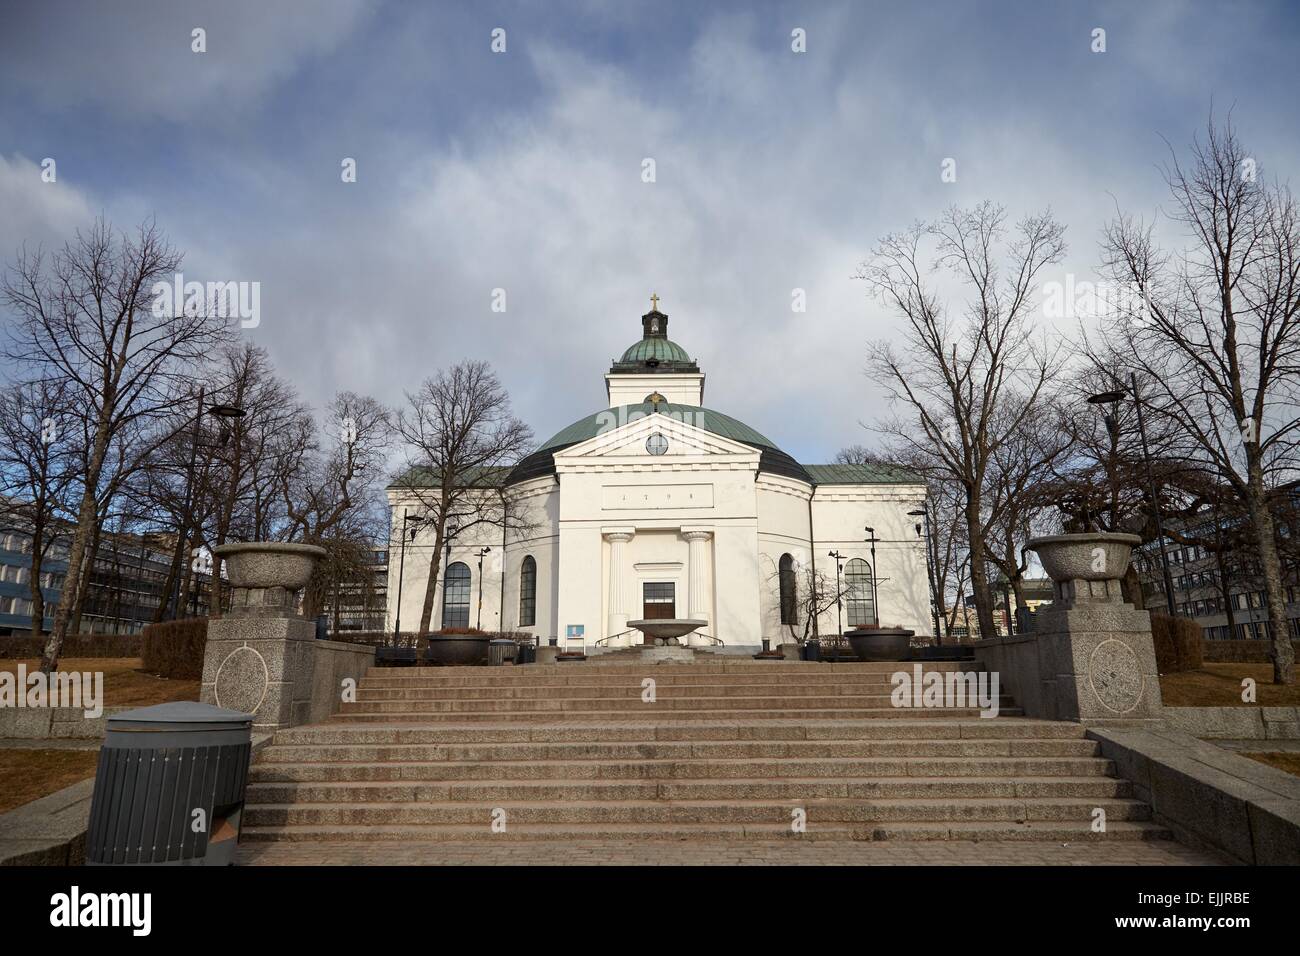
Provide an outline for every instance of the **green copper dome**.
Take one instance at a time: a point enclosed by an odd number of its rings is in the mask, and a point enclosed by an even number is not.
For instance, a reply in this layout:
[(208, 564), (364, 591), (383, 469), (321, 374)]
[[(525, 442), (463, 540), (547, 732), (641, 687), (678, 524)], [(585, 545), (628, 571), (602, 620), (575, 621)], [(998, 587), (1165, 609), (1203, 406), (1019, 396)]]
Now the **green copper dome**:
[(620, 359), (614, 361), (610, 370), (610, 374), (699, 373), (698, 366), (683, 348), (667, 337), (668, 316), (656, 308), (642, 316), (643, 336), (623, 353)]
[(674, 342), (666, 338), (643, 338), (635, 343), (626, 350), (619, 361), (623, 363), (643, 363), (652, 359), (660, 363), (669, 362), (691, 364), (691, 358), (685, 350)]

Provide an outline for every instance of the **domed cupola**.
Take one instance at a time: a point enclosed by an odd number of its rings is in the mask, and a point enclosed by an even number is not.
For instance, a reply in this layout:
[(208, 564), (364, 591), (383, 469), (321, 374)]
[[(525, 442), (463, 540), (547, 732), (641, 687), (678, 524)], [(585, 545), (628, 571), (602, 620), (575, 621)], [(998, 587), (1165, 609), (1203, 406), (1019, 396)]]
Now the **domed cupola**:
[(681, 346), (669, 339), (667, 335), (668, 315), (657, 309), (658, 296), (652, 295), (652, 310), (642, 316), (643, 337), (625, 350), (620, 359), (614, 361), (610, 374), (644, 374), (699, 373), (698, 366)]
[(703, 404), (704, 375), (687, 351), (667, 337), (668, 315), (658, 309), (658, 295), (651, 295), (652, 309), (641, 317), (642, 337), (625, 350), (620, 358), (614, 360), (606, 376), (607, 390), (611, 407), (644, 402), (650, 392), (662, 393), (666, 401), (698, 406)]

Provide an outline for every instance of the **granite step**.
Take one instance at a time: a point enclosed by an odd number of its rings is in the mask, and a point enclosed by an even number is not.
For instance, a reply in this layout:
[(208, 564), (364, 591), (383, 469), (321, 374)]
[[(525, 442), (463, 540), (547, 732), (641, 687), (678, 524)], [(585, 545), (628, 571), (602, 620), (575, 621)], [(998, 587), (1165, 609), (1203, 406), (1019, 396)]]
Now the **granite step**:
[(351, 744), (274, 744), (265, 750), (262, 758), (269, 763), (314, 762), (587, 760), (781, 758), (964, 757), (1096, 756), (1100, 747), (1095, 741), (1080, 739), (1021, 739), (838, 741), (829, 740), (769, 741), (596, 742), (443, 744), (401, 743)]
[(526, 841), (543, 840), (568, 842), (585, 841), (636, 842), (649, 841), (760, 841), (801, 840), (815, 841), (876, 840), (1046, 841), (1068, 843), (1172, 839), (1169, 830), (1148, 822), (1119, 821), (1109, 825), (1104, 833), (1093, 832), (1090, 823), (1039, 821), (1028, 823), (985, 823), (945, 822), (901, 824), (832, 824), (811, 827), (804, 833), (793, 832), (789, 824), (676, 824), (652, 827), (642, 824), (519, 824), (500, 834), (483, 825), (375, 826), (322, 826), (244, 827), (240, 838), (247, 840), (394, 842), (409, 843), (431, 842)]
[(1079, 724), (999, 716), (995, 719), (954, 720), (864, 719), (815, 722), (792, 722), (757, 719), (738, 722), (711, 721), (650, 723), (646, 722), (553, 722), (524, 727), (516, 723), (455, 725), (448, 723), (366, 723), (332, 722), (277, 731), (275, 745), (348, 743), (352, 744), (566, 742), (742, 741), (759, 740), (947, 740), (970, 739), (1084, 739), (1084, 728)]
[[(767, 719), (833, 721), (860, 719), (942, 719), (979, 718), (980, 710), (973, 708), (928, 709), (874, 708), (842, 708), (810, 708), (750, 710), (732, 708), (702, 711), (695, 711), (676, 708), (654, 712), (604, 709), (576, 710), (460, 711), (402, 713), (398, 712), (350, 710), (331, 719), (336, 722), (406, 722), (513, 721), (533, 725), (562, 718), (584, 723), (594, 720), (664, 722), (693, 722), (701, 720), (731, 721), (750, 717)], [(999, 716), (1021, 716), (1024, 712), (1014, 706), (999, 710)]]
[(502, 802), (672, 800), (800, 800), (826, 798), (898, 799), (981, 798), (1085, 798), (1091, 800), (1133, 797), (1132, 785), (1127, 781), (1098, 776), (1079, 777), (957, 777), (928, 779), (890, 778), (861, 778), (762, 780), (727, 779), (680, 781), (675, 780), (625, 781), (509, 780), (482, 782), (429, 781), (391, 782), (349, 781), (309, 783), (262, 782), (249, 785), (249, 802), (272, 804), (329, 803), (394, 803), (468, 801)]
[(894, 758), (732, 759), (639, 760), (499, 761), (465, 761), (275, 762), (262, 757), (250, 769), (250, 782), (304, 782), (337, 780), (410, 781), (533, 779), (634, 780), (740, 778), (749, 779), (883, 777), (967, 777), (975, 774), (1012, 777), (1113, 776), (1114, 762), (1100, 757), (958, 758), (930, 757), (898, 757)]
[(437, 802), (324, 803), (255, 804), (246, 808), (244, 820), (246, 826), (409, 825), (478, 824), (489, 829), (495, 815), (507, 824), (601, 824), (754, 823), (789, 824), (800, 810), (809, 824), (864, 824), (956, 822), (1090, 822), (1098, 807), (1105, 812), (1107, 822), (1150, 820), (1150, 807), (1132, 799), (1088, 799), (1066, 798), (968, 798), (881, 800), (819, 798), (767, 801), (736, 798), (694, 801), (631, 800), (584, 803), (567, 801)]

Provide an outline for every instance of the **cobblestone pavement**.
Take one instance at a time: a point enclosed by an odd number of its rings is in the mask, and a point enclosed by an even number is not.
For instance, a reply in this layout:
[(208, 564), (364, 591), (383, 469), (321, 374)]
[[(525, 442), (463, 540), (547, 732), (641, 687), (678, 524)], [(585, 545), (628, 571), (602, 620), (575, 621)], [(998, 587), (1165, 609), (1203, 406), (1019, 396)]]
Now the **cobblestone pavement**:
[(880, 842), (738, 843), (594, 842), (440, 843), (412, 844), (291, 842), (244, 844), (238, 851), (239, 865), (815, 865), (1058, 865), (1067, 866), (1110, 865), (1133, 866), (1209, 865), (1222, 861), (1173, 841), (1065, 845), (1024, 842), (931, 842), (897, 843)]

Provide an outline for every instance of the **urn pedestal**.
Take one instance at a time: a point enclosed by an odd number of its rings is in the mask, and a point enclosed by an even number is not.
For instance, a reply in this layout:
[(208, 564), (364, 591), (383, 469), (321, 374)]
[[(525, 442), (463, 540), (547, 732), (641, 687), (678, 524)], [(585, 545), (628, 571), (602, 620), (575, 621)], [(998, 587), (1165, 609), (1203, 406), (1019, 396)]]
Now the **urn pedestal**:
[(254, 714), (253, 729), (266, 732), (307, 722), (310, 716), (314, 653), (315, 625), (297, 614), (297, 594), (309, 582), (316, 563), (327, 554), (323, 548), (310, 545), (254, 542), (226, 544), (214, 549), (214, 554), (225, 561), (227, 581), (233, 590), (229, 615), (209, 622), (201, 691), (201, 702)]
[(1055, 701), (1055, 718), (1094, 723), (1161, 718), (1162, 704), (1149, 613), (1124, 602), (1120, 583), (1128, 567), (1133, 547), (1142, 542), (1138, 536), (1112, 533), (1079, 533), (1036, 538), (1029, 542), (1053, 582), (1054, 602), (1038, 612), (1035, 633), (1045, 701)]

